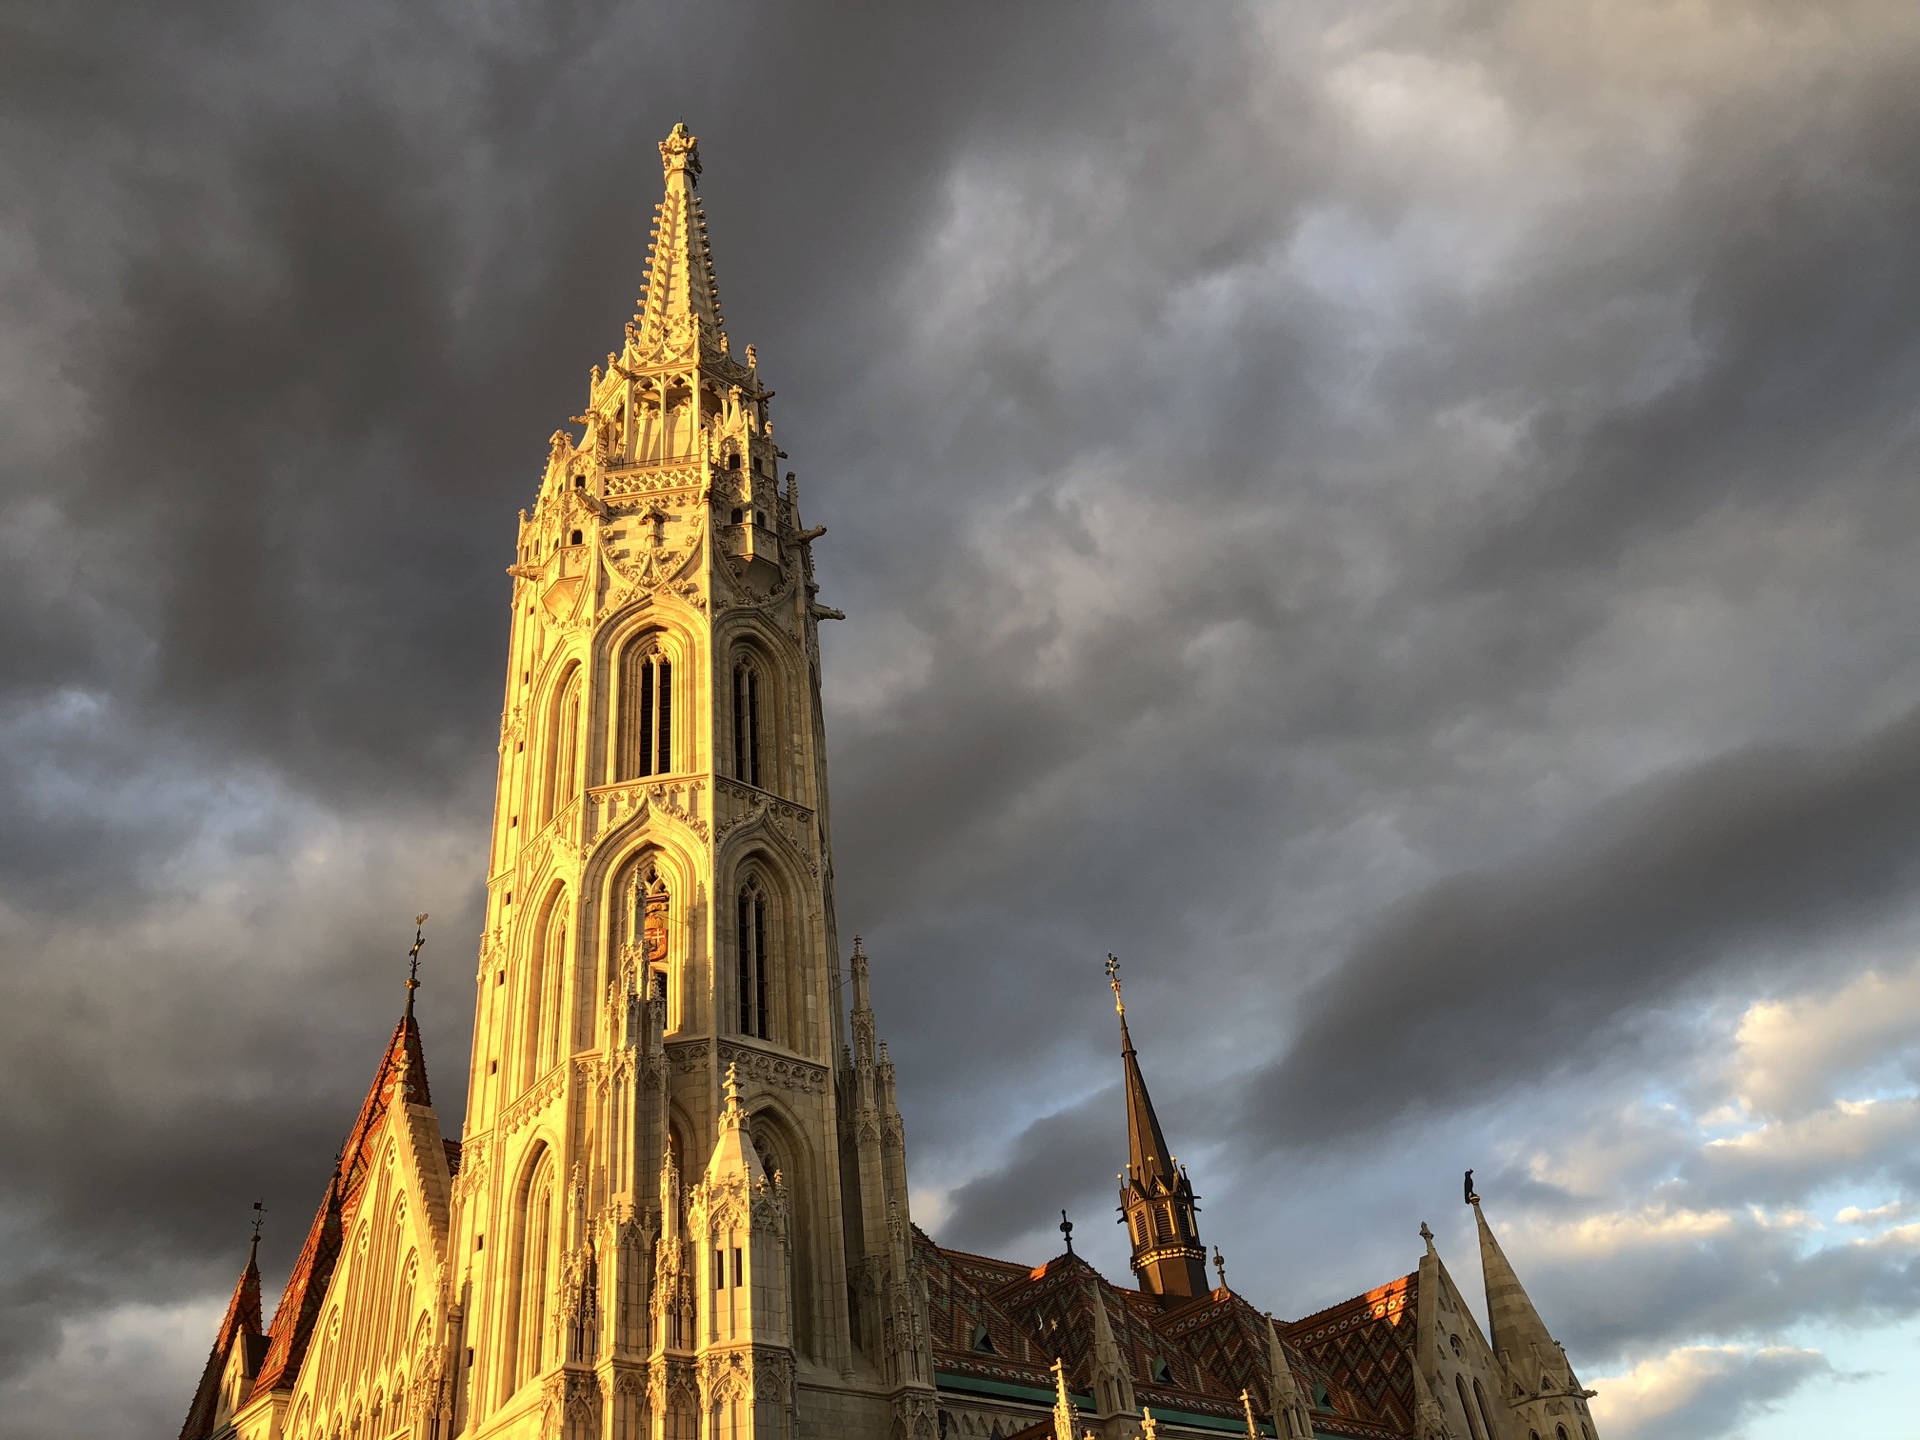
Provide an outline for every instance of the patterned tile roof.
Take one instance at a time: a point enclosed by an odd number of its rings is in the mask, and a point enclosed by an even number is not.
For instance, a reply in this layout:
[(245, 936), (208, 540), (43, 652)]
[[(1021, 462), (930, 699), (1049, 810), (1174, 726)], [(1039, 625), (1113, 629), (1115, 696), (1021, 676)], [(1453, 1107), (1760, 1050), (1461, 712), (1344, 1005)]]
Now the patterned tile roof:
[[(1074, 1393), (1093, 1392), (1093, 1305), (1102, 1305), (1139, 1403), (1157, 1410), (1239, 1420), (1243, 1388), (1263, 1421), (1271, 1412), (1272, 1376), (1265, 1315), (1226, 1288), (1169, 1304), (1159, 1296), (1114, 1286), (1077, 1255), (1061, 1255), (1036, 1268), (941, 1247), (916, 1230), (916, 1246), (927, 1278), (936, 1373), (1051, 1392), (1050, 1365), (1059, 1357)], [(1276, 1325), (1301, 1394), (1330, 1402), (1315, 1408), (1315, 1430), (1358, 1440), (1400, 1440), (1413, 1434), (1415, 1275), (1409, 1275), (1300, 1321)]]

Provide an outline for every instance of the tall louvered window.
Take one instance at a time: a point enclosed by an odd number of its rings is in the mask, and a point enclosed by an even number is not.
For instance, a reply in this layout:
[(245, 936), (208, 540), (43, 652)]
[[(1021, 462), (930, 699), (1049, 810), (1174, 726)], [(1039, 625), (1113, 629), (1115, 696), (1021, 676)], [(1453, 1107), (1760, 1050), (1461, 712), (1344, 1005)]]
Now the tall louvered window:
[(750, 879), (738, 894), (736, 922), (736, 980), (738, 995), (738, 1029), (741, 1034), (769, 1039), (768, 1008), (769, 957), (767, 952), (769, 908), (767, 897), (756, 881)]
[(736, 665), (733, 674), (734, 710), (734, 773), (736, 778), (755, 786), (762, 786), (761, 744), (760, 680), (756, 667), (747, 661)]
[(669, 657), (654, 639), (644, 639), (626, 650), (622, 671), (621, 721), (619, 779), (629, 779), (674, 772), (674, 695), (673, 668)]

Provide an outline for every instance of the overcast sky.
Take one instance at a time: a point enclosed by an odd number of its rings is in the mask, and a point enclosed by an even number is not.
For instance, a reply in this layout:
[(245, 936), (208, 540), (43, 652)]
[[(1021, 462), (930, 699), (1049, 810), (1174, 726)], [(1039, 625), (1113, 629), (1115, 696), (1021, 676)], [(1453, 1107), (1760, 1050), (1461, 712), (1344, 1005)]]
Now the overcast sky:
[(1125, 1144), (1105, 952), (1123, 956), (1135, 1041), (1235, 1289), (1298, 1316), (1412, 1269), (1423, 1219), (1470, 1293), (1479, 1281), (1458, 1175), (1470, 1164), (1524, 1279), (1589, 1384), (1606, 1440), (1911, 1436), (1920, 1281), (1920, 7), (1765, 0), (1267, 6), (342, 4), (5, 5), (0, 62), (0, 1436), (135, 1438), (177, 1428), (264, 1195), (267, 1285), (276, 1294), (399, 1005), (411, 916), (432, 911), (422, 1007), (442, 1124), (458, 1128), (517, 509), (633, 306), (660, 176), (656, 142), (680, 118), (694, 130), (729, 330), (757, 346), (833, 606), (825, 656), (842, 934), (865, 934), (910, 1133), (916, 1218), (944, 1242), (1040, 1262), (1062, 1206), (1111, 1278), (1127, 1273), (1110, 1207)]

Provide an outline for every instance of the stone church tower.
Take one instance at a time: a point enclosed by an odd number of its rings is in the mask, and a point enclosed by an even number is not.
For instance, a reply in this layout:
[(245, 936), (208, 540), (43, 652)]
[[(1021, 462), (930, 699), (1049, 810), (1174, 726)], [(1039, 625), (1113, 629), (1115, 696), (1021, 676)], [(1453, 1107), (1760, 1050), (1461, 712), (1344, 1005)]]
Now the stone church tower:
[(751, 345), (737, 358), (725, 330), (697, 185), (696, 140), (678, 125), (660, 148), (665, 174), (643, 300), (618, 350), (592, 372), (580, 441), (555, 433), (536, 505), (521, 517), (497, 800), (462, 1167), (454, 1192), (459, 1351), (466, 1358), (452, 1428), (466, 1434), (713, 1440), (925, 1431), (932, 1408), (927, 1323), (911, 1269), (903, 1135), (884, 1047), (875, 1052), (863, 956), (856, 955), (850, 1037), (838, 967), (819, 668), (817, 587), (792, 475), (782, 486), (768, 400)]
[(1430, 1241), (1417, 1269), (1303, 1319), (1283, 1323), (1207, 1273), (1194, 1187), (1167, 1144), (1135, 1049), (1111, 956), (1126, 1109), (1121, 1203), (1136, 1287), (1116, 1287), (1071, 1249), (1041, 1265), (945, 1249), (912, 1225), (893, 1064), (876, 1035), (866, 954), (855, 938), (844, 988), (835, 920), (818, 637), (812, 542), (775, 437), (753, 347), (736, 358), (724, 327), (700, 203), (695, 140), (679, 125), (660, 146), (664, 176), (641, 309), (591, 380), (577, 438), (556, 432), (512, 564), (512, 622), (465, 1122), (459, 1142), (442, 1134), (414, 1012), (414, 981), (268, 1326), (252, 1256), (232, 1293), (180, 1440), (1065, 1440), (1263, 1436), (1357, 1440), (1597, 1440), (1584, 1391), (1483, 1218), (1478, 1219), (1491, 1325), (1484, 1336)]

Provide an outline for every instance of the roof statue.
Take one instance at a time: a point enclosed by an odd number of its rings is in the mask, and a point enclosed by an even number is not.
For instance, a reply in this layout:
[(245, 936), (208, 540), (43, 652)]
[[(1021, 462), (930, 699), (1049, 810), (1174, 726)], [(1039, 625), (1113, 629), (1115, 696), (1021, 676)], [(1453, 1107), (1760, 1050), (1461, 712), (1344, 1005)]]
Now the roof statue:
[[(1228, 1284), (1223, 1245), (1202, 1243), (1194, 1184), (1168, 1144), (1132, 1037), (1118, 957), (1104, 961), (1118, 1022), (1123, 1100), (1108, 1118), (1131, 1274), (1112, 1281), (1076, 1249), (1068, 1210), (1060, 1209), (1061, 1252), (1039, 1264), (945, 1248), (916, 1224), (896, 1063), (879, 1031), (873, 996), (888, 959), (841, 943), (831, 847), (821, 651), (820, 539), (777, 444), (760, 348), (730, 349), (708, 236), (699, 141), (680, 123), (658, 145), (660, 193), (648, 226), (633, 216), (629, 255), (648, 234), (642, 291), (614, 346), (582, 349), (589, 390), (579, 414), (529, 449), (538, 477), (512, 540), (496, 807), (485, 869), (465, 1109), (457, 1142), (441, 1133), (415, 1012), (427, 914), (417, 915), (402, 1010), (326, 1180), (269, 1324), (262, 1326), (258, 1201), (252, 1244), (189, 1406), (181, 1440), (310, 1440), (402, 1434), (439, 1440), (591, 1440), (643, 1436), (864, 1440), (1150, 1440), (1273, 1434), (1285, 1440), (1511, 1440), (1523, 1434), (1597, 1440), (1583, 1391), (1480, 1213), (1469, 1170), (1492, 1324), (1483, 1337), (1426, 1229), (1413, 1268), (1304, 1317), (1280, 1321)], [(1274, 1197), (1313, 1238), (1303, 1186), (1278, 1169)], [(1275, 1298), (1243, 1248), (1234, 1279)], [(1057, 1181), (1020, 1176), (1031, 1196)]]

